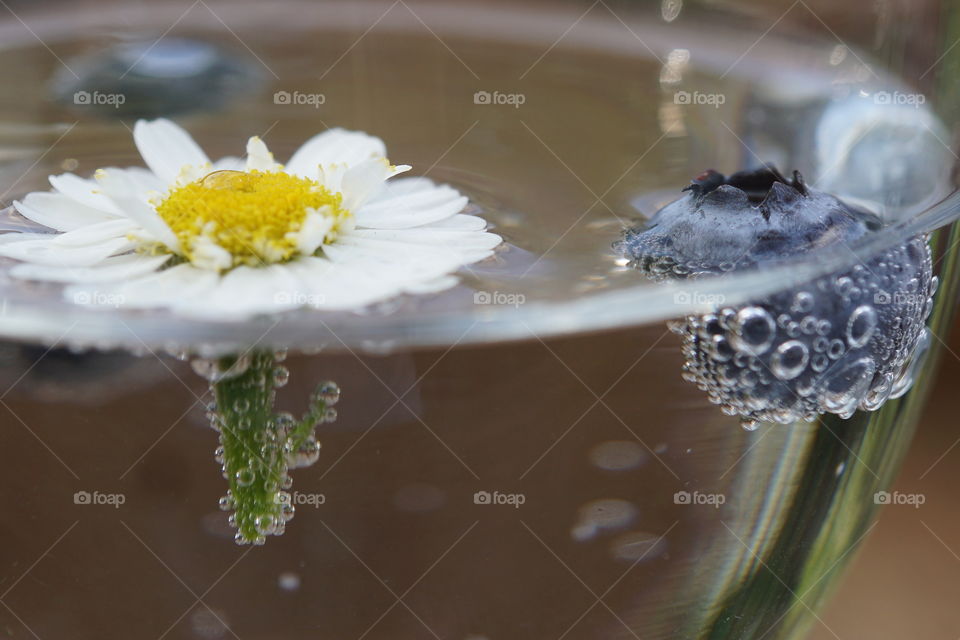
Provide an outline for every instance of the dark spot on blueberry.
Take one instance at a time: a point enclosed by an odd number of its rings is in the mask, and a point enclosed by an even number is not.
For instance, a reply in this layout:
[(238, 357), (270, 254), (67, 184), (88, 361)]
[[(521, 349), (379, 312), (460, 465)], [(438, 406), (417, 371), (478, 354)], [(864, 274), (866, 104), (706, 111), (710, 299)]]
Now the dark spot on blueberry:
[(767, 231), (760, 234), (758, 238), (759, 249), (766, 251), (774, 251), (786, 241), (785, 235), (777, 231)]
[(725, 179), (724, 175), (711, 169), (700, 174), (692, 180), (691, 184), (682, 191), (691, 191), (695, 197), (700, 198), (724, 184)]

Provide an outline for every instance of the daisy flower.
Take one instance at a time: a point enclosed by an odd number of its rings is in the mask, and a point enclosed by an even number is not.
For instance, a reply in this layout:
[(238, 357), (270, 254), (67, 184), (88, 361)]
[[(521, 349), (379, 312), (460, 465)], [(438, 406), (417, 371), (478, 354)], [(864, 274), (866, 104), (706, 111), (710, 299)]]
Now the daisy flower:
[(487, 231), (484, 219), (461, 213), (469, 201), (455, 189), (421, 177), (390, 179), (411, 167), (388, 163), (384, 142), (366, 133), (332, 129), (311, 138), (296, 151), (285, 166), (276, 163), (263, 141), (254, 136), (247, 142), (245, 161), (231, 156), (212, 163), (186, 131), (169, 120), (137, 121), (133, 138), (147, 168), (104, 168), (89, 180), (70, 173), (49, 177), (53, 191), (31, 193), (13, 205), (22, 216), (59, 233), (13, 233), (0, 236), (0, 255), (21, 261), (10, 269), (10, 276), (27, 280), (63, 283), (65, 299), (79, 304), (168, 309), (178, 315), (233, 319), (303, 307), (327, 310), (353, 310), (406, 293), (436, 292), (456, 284), (455, 271), (490, 256), (502, 238)]

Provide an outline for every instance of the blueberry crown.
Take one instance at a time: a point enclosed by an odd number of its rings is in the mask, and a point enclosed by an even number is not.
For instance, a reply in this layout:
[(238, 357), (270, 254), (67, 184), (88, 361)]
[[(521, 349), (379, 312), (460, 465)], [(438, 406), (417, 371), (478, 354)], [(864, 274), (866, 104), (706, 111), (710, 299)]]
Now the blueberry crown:
[(690, 191), (696, 200), (701, 200), (720, 187), (725, 185), (744, 191), (751, 203), (758, 204), (770, 197), (775, 184), (779, 183), (793, 189), (800, 195), (805, 196), (809, 194), (803, 178), (799, 171), (794, 171), (792, 179), (785, 178), (774, 165), (767, 165), (759, 169), (737, 172), (728, 177), (714, 170), (708, 170), (695, 177), (689, 186), (685, 187), (682, 191)]

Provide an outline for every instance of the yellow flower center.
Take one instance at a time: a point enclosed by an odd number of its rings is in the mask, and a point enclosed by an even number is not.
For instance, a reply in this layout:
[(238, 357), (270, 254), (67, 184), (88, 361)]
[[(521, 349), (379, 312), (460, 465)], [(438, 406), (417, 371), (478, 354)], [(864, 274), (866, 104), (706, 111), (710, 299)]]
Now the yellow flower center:
[(177, 237), (181, 255), (198, 266), (221, 270), (241, 265), (256, 266), (287, 261), (301, 253), (313, 253), (320, 244), (331, 242), (343, 226), (349, 223), (351, 213), (342, 208), (342, 195), (330, 191), (315, 181), (280, 172), (246, 172), (225, 170), (211, 173), (203, 178), (172, 190), (156, 207), (157, 212)]

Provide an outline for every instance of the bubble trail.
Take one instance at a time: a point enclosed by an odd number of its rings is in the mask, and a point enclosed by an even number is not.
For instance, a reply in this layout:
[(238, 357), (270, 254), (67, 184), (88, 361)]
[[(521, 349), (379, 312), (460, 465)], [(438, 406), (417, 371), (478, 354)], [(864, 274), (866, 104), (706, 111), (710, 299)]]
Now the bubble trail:
[(336, 419), (336, 411), (331, 407), (339, 400), (340, 390), (334, 382), (321, 383), (311, 398), (308, 411), (299, 421), (287, 412), (275, 412), (276, 389), (286, 384), (290, 373), (280, 364), (283, 354), (257, 352), (241, 356), (230, 356), (214, 360), (193, 360), (193, 368), (210, 381), (215, 402), (207, 409), (211, 425), (220, 434), (220, 443), (215, 452), (215, 460), (220, 464), (229, 489), (219, 502), (221, 510), (232, 511), (229, 519), (230, 525), (237, 530), (235, 539), (238, 544), (264, 544), (268, 535), (281, 535), (295, 512), (288, 491), (292, 485), (289, 469), (311, 465), (319, 458), (320, 445), (315, 435), (316, 426)]

